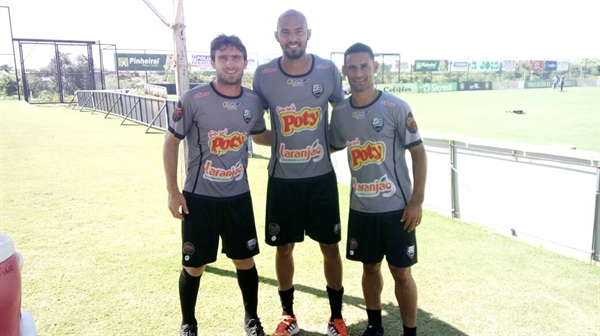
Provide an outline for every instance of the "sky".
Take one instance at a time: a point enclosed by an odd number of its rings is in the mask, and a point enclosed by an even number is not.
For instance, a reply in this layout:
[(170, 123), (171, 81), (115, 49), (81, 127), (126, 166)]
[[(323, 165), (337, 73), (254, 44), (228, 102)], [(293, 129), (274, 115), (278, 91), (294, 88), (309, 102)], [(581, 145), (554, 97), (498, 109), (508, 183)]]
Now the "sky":
[[(312, 35), (306, 51), (328, 58), (331, 52), (342, 52), (357, 41), (371, 46), (376, 53), (399, 53), (403, 61), (418, 59), (445, 59), (457, 61), (478, 59), (503, 60), (570, 60), (582, 58), (600, 58), (600, 0), (370, 0), (366, 1), (350, 0), (236, 0), (222, 1), (184, 0), (184, 17), (188, 52), (208, 53), (211, 39), (220, 33), (235, 34), (241, 38), (250, 54), (278, 56), (282, 51), (273, 36), (278, 16), (284, 11), (292, 8), (302, 11), (306, 16)], [(0, 6), (10, 6), (14, 38), (87, 40), (116, 45), (121, 52), (167, 52), (173, 48), (171, 30), (140, 0), (0, 0)], [(13, 64), (7, 9), (0, 9), (0, 63)], [(53, 52), (50, 48), (27, 46), (24, 51), (30, 63), (42, 58), (45, 66), (49, 59), (42, 54)], [(169, 21), (172, 16), (172, 0), (149, 0)]]

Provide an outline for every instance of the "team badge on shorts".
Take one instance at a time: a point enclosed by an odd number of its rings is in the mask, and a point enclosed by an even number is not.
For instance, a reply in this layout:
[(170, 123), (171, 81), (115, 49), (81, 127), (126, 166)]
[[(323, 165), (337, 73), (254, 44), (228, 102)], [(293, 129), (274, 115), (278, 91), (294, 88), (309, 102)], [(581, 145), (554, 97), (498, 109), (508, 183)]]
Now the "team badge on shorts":
[(280, 227), (278, 224), (274, 223), (270, 223), (269, 226), (269, 233), (272, 237), (271, 238), (272, 242), (276, 240), (276, 236), (280, 231)]
[(417, 124), (413, 116), (412, 112), (409, 112), (409, 113), (406, 120), (406, 126), (408, 131), (412, 134), (418, 133), (417, 132), (418, 129)]
[(179, 101), (173, 113), (172, 118), (173, 122), (177, 122), (181, 120), (183, 116), (183, 110), (181, 101)]
[(348, 241), (348, 246), (350, 256), (355, 254), (355, 252), (354, 250), (358, 247), (358, 243), (356, 239), (354, 238), (350, 238)]
[(186, 260), (189, 260), (189, 256), (195, 253), (195, 246), (190, 242), (185, 242), (183, 245), (182, 251), (186, 256)]
[(383, 119), (381, 118), (377, 118), (377, 117), (372, 119), (372, 125), (375, 131), (379, 132), (382, 130), (384, 123)]
[(323, 84), (313, 84), (312, 88), (312, 92), (314, 96), (318, 98), (322, 95), (324, 90), (323, 88)]
[(246, 244), (248, 249), (250, 250), (254, 250), (256, 248), (257, 244), (257, 239), (255, 238), (248, 240)]
[(252, 117), (252, 111), (250, 110), (244, 110), (243, 116), (244, 120), (247, 124), (251, 121)]
[(337, 224), (335, 224), (333, 230), (335, 234), (340, 235), (341, 233), (341, 224), (339, 223)]
[(408, 247), (407, 248), (406, 253), (409, 258), (412, 259), (414, 258), (415, 250), (415, 246), (413, 245)]

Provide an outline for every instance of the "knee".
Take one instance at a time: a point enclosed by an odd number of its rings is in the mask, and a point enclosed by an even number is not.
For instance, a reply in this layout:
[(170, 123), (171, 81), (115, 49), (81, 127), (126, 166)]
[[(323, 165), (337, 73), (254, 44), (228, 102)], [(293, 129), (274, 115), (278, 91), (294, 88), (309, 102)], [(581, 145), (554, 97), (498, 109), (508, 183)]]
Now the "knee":
[(232, 263), (233, 262), (236, 269), (241, 270), (248, 270), (254, 267), (255, 263), (253, 258), (249, 258), (245, 259), (232, 259)]
[(363, 272), (365, 276), (369, 276), (378, 275), (380, 272), (381, 263), (376, 263), (378, 264), (364, 264), (363, 267)]
[(321, 242), (320, 247), (323, 255), (325, 259), (336, 259), (340, 255), (339, 248), (338, 244), (322, 244)]
[(410, 267), (406, 268), (402, 268), (390, 267), (391, 272), (393, 276), (395, 283), (401, 286), (404, 286), (413, 281), (413, 280)]
[(295, 244), (288, 244), (280, 246), (277, 247), (277, 251), (278, 257), (283, 258), (291, 258), (293, 253), (294, 245)]
[(205, 269), (206, 265), (204, 265), (200, 267), (188, 267), (184, 266), (185, 271), (191, 276), (194, 277), (198, 277), (202, 275)]

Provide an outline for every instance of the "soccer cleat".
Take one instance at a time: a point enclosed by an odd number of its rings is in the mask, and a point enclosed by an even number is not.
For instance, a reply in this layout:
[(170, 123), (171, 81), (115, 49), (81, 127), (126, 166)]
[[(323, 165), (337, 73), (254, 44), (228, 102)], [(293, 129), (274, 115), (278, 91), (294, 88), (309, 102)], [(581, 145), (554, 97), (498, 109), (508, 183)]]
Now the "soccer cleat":
[(283, 315), (278, 325), (276, 331), (271, 336), (288, 336), (297, 334), (300, 330), (295, 316), (289, 315)]
[(344, 319), (334, 319), (333, 321), (329, 321), (327, 328), (327, 332), (326, 335), (329, 336), (347, 336), (349, 335), (347, 329)]
[(266, 335), (259, 319), (250, 319), (246, 324), (244, 327), (246, 336), (266, 336)]
[(381, 331), (377, 331), (372, 325), (368, 325), (367, 328), (363, 334), (363, 336), (384, 336), (384, 330), (382, 326), (380, 330)]
[(181, 326), (179, 334), (181, 336), (198, 336), (199, 334), (198, 335), (197, 325), (194, 325), (186, 324)]

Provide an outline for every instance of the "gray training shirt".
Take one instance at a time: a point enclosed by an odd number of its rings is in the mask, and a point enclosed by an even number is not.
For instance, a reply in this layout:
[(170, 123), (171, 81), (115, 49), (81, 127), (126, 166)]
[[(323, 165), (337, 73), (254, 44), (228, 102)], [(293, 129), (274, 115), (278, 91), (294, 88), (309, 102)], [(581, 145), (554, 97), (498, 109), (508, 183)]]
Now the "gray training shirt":
[(262, 100), (254, 91), (242, 87), (242, 93), (236, 97), (230, 97), (219, 94), (211, 83), (196, 87), (184, 93), (179, 100), (177, 107), (169, 121), (169, 129), (177, 138), (186, 140), (188, 154), (184, 190), (196, 194), (215, 197), (229, 197), (239, 195), (249, 191), (249, 187), (246, 174), (246, 169), (248, 161), (248, 139), (251, 134), (258, 134), (265, 131), (264, 113)]
[(329, 102), (338, 103), (344, 99), (340, 72), (333, 62), (311, 54), (313, 61), (311, 68), (305, 75), (293, 76), (285, 73), (279, 63), (280, 57), (258, 67), (254, 75), (253, 88), (263, 99), (270, 112), (272, 139), (272, 152), (269, 167), (269, 174), (274, 177), (289, 179), (307, 178), (324, 175), (332, 171), (327, 135), (329, 118), (328, 114)]
[(412, 195), (412, 185), (405, 159), (406, 149), (419, 145), (422, 141), (410, 107), (406, 102), (391, 94), (384, 92), (380, 92), (378, 98), (368, 106), (360, 107), (353, 106), (349, 98), (336, 107), (332, 113), (330, 145), (334, 148), (340, 150), (347, 147), (349, 165), (352, 177), (351, 184), (352, 189), (350, 206), (353, 210), (369, 213), (380, 213), (400, 210), (406, 207)]

